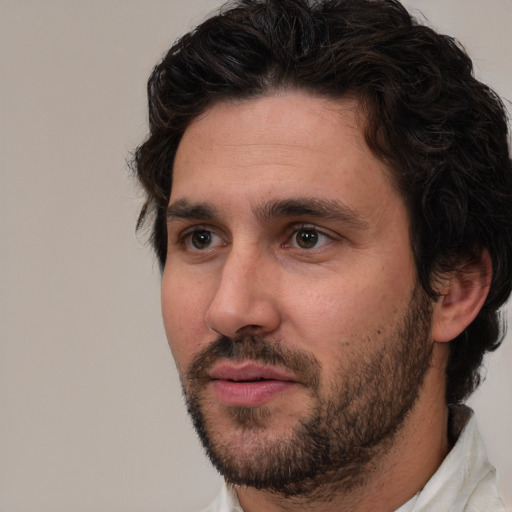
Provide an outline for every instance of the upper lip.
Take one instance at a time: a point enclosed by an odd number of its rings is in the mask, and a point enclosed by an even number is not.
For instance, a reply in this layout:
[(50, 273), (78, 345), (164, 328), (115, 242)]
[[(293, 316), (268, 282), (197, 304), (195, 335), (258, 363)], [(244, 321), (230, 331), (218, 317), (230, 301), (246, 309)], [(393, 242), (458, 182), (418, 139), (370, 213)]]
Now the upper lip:
[(240, 362), (225, 361), (215, 365), (208, 373), (210, 378), (214, 380), (248, 381), (265, 380), (297, 381), (297, 379), (287, 371), (273, 366), (268, 366), (248, 361)]

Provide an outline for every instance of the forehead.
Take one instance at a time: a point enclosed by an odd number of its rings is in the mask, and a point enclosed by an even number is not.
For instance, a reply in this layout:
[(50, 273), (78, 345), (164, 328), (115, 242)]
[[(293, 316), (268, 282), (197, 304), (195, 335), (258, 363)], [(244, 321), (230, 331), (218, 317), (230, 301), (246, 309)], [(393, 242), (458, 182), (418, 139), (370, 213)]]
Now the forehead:
[(170, 201), (182, 199), (204, 201), (232, 197), (236, 191), (237, 198), (244, 196), (251, 203), (277, 196), (306, 196), (365, 203), (371, 196), (380, 195), (385, 190), (389, 199), (401, 200), (389, 181), (389, 169), (373, 155), (365, 142), (362, 129), (364, 117), (356, 100), (351, 99), (331, 100), (300, 92), (288, 92), (253, 99), (221, 102), (210, 108), (187, 128), (178, 149), (173, 170), (173, 187)]

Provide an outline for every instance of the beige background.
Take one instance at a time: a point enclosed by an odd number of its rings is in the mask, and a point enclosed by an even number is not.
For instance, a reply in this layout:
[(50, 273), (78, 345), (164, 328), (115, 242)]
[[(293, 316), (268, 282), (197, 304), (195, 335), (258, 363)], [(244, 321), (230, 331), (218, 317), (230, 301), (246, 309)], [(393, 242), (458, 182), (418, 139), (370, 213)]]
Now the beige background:
[[(196, 511), (215, 494), (220, 481), (204, 459), (185, 415), (174, 368), (160, 322), (158, 269), (149, 251), (133, 233), (140, 198), (125, 168), (128, 155), (146, 131), (145, 82), (154, 63), (185, 28), (198, 23), (219, 2), (212, 0), (0, 0), (0, 176), (1, 254), (0, 391), (0, 512), (45, 512)], [(409, 0), (406, 4), (423, 10), (436, 28), (458, 36), (474, 56), (478, 74), (507, 98), (512, 98), (511, 53), (512, 0)], [(512, 505), (512, 338), (489, 362), (488, 380), (473, 400), (492, 457), (501, 472), (503, 492)]]

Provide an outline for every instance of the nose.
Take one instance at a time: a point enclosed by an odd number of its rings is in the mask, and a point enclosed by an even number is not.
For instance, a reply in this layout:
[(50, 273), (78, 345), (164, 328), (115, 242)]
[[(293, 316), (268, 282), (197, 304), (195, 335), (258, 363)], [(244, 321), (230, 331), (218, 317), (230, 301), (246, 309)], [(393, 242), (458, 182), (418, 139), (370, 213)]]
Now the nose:
[(219, 279), (215, 293), (206, 314), (206, 323), (209, 329), (220, 335), (232, 337), (245, 331), (252, 331), (259, 334), (267, 334), (276, 330), (280, 324), (280, 317), (277, 300), (278, 294), (278, 280), (272, 263), (265, 263), (265, 258), (251, 249), (236, 251), (232, 249), (220, 272)]

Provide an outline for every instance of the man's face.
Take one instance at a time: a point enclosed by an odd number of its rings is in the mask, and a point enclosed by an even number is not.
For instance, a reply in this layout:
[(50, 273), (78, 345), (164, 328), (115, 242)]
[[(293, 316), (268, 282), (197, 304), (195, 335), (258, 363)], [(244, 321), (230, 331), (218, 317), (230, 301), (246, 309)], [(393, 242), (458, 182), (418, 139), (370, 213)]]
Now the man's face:
[(187, 128), (176, 155), (168, 216), (169, 245), (162, 285), (162, 306), (165, 327), (195, 425), (214, 463), (231, 482), (295, 494), (307, 491), (317, 478), (352, 479), (390, 441), (418, 397), (431, 354), (429, 302), (416, 285), (415, 268), (410, 246), (408, 215), (403, 200), (390, 182), (385, 166), (374, 157), (364, 142), (356, 103), (349, 100), (328, 101), (302, 93), (285, 93), (257, 99), (218, 103)]

